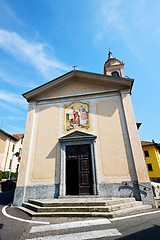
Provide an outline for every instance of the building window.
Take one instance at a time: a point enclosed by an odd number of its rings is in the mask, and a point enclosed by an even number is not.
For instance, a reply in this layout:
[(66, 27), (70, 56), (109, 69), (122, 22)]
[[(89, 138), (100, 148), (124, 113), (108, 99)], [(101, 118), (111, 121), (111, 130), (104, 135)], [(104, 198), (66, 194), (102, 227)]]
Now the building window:
[(21, 139), (21, 145), (23, 142), (23, 136)]
[(22, 151), (22, 150), (23, 149), (19, 148), (19, 153), (21, 157)]
[(10, 170), (11, 167), (12, 159), (10, 159), (9, 168)]
[(149, 157), (149, 153), (146, 149), (146, 151), (144, 151), (145, 157)]
[(19, 168), (19, 164), (17, 164), (16, 172), (18, 172)]
[(149, 171), (153, 171), (152, 164), (147, 164), (148, 170)]
[(12, 148), (12, 152), (14, 152), (15, 146), (15, 144), (13, 144)]

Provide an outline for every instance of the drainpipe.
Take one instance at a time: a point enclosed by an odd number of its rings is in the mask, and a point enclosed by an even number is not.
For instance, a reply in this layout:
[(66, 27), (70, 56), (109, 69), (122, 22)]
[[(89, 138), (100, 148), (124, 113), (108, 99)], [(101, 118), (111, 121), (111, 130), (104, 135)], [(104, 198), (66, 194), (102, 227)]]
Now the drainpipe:
[(10, 138), (9, 141), (7, 152), (6, 159), (4, 167), (4, 172), (6, 170), (6, 166), (8, 157), (9, 151), (11, 140)]
[(10, 169), (9, 175), (8, 179), (10, 180), (11, 174), (11, 172), (13, 160), (14, 155), (16, 155), (17, 158), (20, 154), (21, 153), (17, 152), (13, 154), (12, 157)]

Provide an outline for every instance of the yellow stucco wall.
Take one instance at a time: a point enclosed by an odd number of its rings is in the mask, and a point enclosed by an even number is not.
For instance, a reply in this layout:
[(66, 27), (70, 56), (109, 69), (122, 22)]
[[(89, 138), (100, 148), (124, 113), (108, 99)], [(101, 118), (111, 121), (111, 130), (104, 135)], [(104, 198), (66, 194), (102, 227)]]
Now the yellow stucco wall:
[[(28, 110), (26, 125), (24, 137), (23, 150), (22, 155), (21, 162), (19, 170), (17, 185), (18, 186), (26, 186), (27, 184), (28, 179), (27, 178), (29, 176), (27, 176), (29, 169), (29, 165), (28, 165), (30, 153), (31, 138), (33, 130), (34, 121), (35, 113), (35, 104), (30, 104)], [(27, 181), (25, 180), (27, 179)]]
[[(94, 129), (92, 125), (89, 129), (84, 129), (84, 131), (98, 136), (96, 141), (98, 144), (96, 148), (97, 156), (96, 160), (99, 166), (100, 166), (101, 182), (106, 182), (106, 176), (109, 180), (109, 182), (115, 182), (117, 177), (118, 182), (125, 177), (126, 179), (130, 179), (130, 177), (126, 149), (122, 128), (120, 113), (120, 104), (118, 99), (114, 98), (108, 98), (104, 100), (99, 99), (89, 100), (86, 102), (91, 106), (95, 106), (96, 111), (94, 114), (92, 108), (90, 108), (90, 122), (91, 126), (96, 119), (98, 127)], [(58, 138), (60, 137), (59, 128), (61, 133), (64, 129), (65, 123), (65, 117), (61, 118), (64, 112), (58, 105), (49, 105), (38, 108), (40, 110), (36, 110), (37, 122), (35, 126), (37, 129), (34, 134), (36, 135), (34, 143), (35, 147), (32, 151), (34, 154), (33, 159), (33, 163), (30, 167), (30, 185), (40, 181), (45, 183), (46, 180), (55, 180), (57, 176), (55, 176), (57, 169), (57, 164), (59, 156), (57, 154), (60, 149), (59, 142)], [(66, 104), (65, 103), (60, 107), (65, 108)], [(78, 130), (83, 131), (83, 129), (75, 129)], [(63, 119), (61, 126), (61, 119)], [(69, 132), (64, 133), (68, 134)]]
[(37, 133), (35, 149), (34, 161), (32, 173), (31, 178), (33, 180), (51, 179), (55, 179), (55, 171), (57, 155), (58, 135), (57, 130), (59, 122), (58, 123), (59, 109), (57, 106), (50, 106), (48, 107), (41, 107), (39, 114), (38, 126)]
[[(35, 102), (34, 109), (31, 106), (28, 115), (26, 128), (24, 148), (21, 167), (20, 175), (25, 174), (26, 178), (26, 185), (47, 184), (60, 183), (59, 173), (60, 175), (60, 149), (59, 138), (76, 130), (87, 132), (97, 136), (95, 147), (97, 170), (99, 178), (98, 182), (119, 182), (124, 180), (130, 180), (130, 173), (132, 176), (135, 174), (130, 162), (134, 161), (131, 158), (131, 151), (123, 109), (123, 103), (119, 94), (120, 93), (107, 93), (107, 95), (102, 94), (98, 96), (94, 95), (91, 97), (84, 97), (83, 99), (80, 97), (75, 99), (71, 98), (55, 100), (43, 102)], [(74, 102), (87, 103), (89, 107), (89, 128), (77, 128), (70, 131), (64, 131), (65, 129), (66, 120), (65, 107)], [(73, 89), (70, 84), (70, 93), (68, 88), (68, 93), (72, 94), (76, 88), (79, 93), (84, 92), (77, 85), (73, 85)], [(21, 185), (25, 178), (23, 177), (17, 184)], [(127, 112), (131, 105), (126, 104)], [(90, 90), (95, 91), (94, 85)], [(133, 119), (132, 114), (129, 114), (131, 120)], [(130, 121), (131, 127), (135, 124)], [(64, 94), (67, 94), (64, 86)], [(139, 165), (143, 166), (142, 162), (140, 161)]]
[(59, 97), (62, 96), (73, 95), (87, 93), (102, 91), (109, 90), (111, 89), (105, 86), (102, 86), (102, 84), (98, 84), (90, 83), (79, 81), (73, 81), (71, 82), (65, 84), (65, 85), (57, 87), (53, 90), (51, 90), (46, 93), (39, 96), (38, 99), (45, 98)]
[(147, 165), (147, 164), (151, 164), (152, 166), (153, 171), (149, 171), (147, 167), (149, 177), (152, 178), (160, 178), (160, 156), (159, 151), (154, 147), (156, 146), (153, 145), (149, 146), (143, 146), (143, 154), (145, 150), (146, 151), (150, 152), (149, 153), (149, 157), (145, 157), (145, 153), (144, 156), (146, 164)]
[(125, 147), (122, 130), (120, 116), (119, 108), (120, 108), (118, 100), (114, 99), (108, 100), (110, 99), (105, 99), (107, 100), (102, 100), (97, 102), (97, 107), (98, 127), (99, 135), (100, 149), (102, 168), (102, 172), (104, 176), (113, 177), (124, 176), (128, 176), (129, 174), (129, 170), (127, 161), (127, 157), (125, 149)]

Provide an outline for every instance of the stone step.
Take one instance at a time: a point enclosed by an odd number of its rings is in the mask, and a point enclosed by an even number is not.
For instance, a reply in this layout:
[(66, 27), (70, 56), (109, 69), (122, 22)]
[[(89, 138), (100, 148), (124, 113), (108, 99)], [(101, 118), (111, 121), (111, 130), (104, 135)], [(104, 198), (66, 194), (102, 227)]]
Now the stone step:
[(76, 201), (77, 202), (71, 201), (59, 201), (55, 200), (54, 202), (54, 200), (46, 202), (42, 200), (37, 200), (29, 199), (28, 202), (35, 205), (43, 207), (54, 207), (67, 206), (65, 207), (70, 206), (84, 206), (82, 205), (89, 206), (95, 206), (99, 205), (100, 206), (106, 206), (106, 202), (104, 201), (97, 201), (99, 202), (92, 201), (88, 201), (90, 202), (86, 201), (87, 202), (83, 201), (78, 201), (80, 202)]
[(77, 197), (68, 197), (57, 199), (29, 199), (28, 203), (24, 203), (20, 209), (26, 212), (30, 215), (36, 217), (93, 217), (106, 217), (110, 218), (112, 217), (119, 216), (134, 212), (146, 210), (153, 207), (150, 205), (143, 205), (141, 201), (137, 201), (133, 198), (116, 198), (88, 197)]
[(152, 206), (150, 205), (139, 205), (141, 206), (137, 206), (129, 208), (119, 210), (110, 212), (35, 212), (29, 209), (23, 207), (19, 207), (21, 210), (29, 214), (30, 216), (35, 217), (104, 217), (111, 218), (119, 216), (121, 216), (125, 215), (129, 213), (134, 213), (134, 214), (140, 211), (148, 210), (152, 208)]
[[(80, 198), (85, 199), (95, 199), (100, 198), (98, 199), (102, 198), (101, 199), (103, 198), (99, 195), (68, 195), (66, 196), (59, 196), (58, 199), (82, 199)], [(112, 199), (112, 197), (109, 198), (109, 197), (106, 199)]]
[(147, 211), (152, 209), (152, 205), (142, 205), (144, 204), (137, 206), (129, 208), (119, 210), (115, 211), (112, 211), (111, 213), (112, 217), (118, 217), (126, 215), (132, 213), (132, 214), (136, 214), (144, 211)]
[(108, 206), (118, 204), (135, 201), (135, 199), (133, 198), (116, 198), (112, 199), (104, 198), (95, 198), (97, 199), (91, 198), (77, 198), (71, 197), (73, 198), (54, 199), (36, 199), (38, 200), (33, 199), (29, 199), (28, 202), (35, 205), (43, 207), (57, 207), (64, 206), (68, 207), (77, 206)]
[(37, 206), (33, 204), (27, 203), (23, 203), (22, 206), (36, 212), (106, 212), (110, 211), (111, 208), (108, 206), (66, 206), (50, 207), (45, 207)]
[(133, 202), (118, 204), (110, 206), (98, 206), (100, 205), (94, 206), (85, 206), (87, 205), (79, 206), (67, 206), (45, 207), (39, 206), (29, 203), (23, 203), (23, 205), (22, 206), (36, 212), (105, 212), (114, 211), (122, 209), (136, 206), (141, 205), (142, 205), (142, 203), (137, 201), (137, 202), (135, 201)]
[(105, 200), (107, 206), (115, 205), (120, 204), (134, 202), (136, 202), (135, 198), (113, 198), (110, 200)]
[(117, 211), (123, 209), (130, 208), (138, 206), (141, 206), (139, 207), (143, 206), (142, 202), (140, 201), (135, 201), (133, 202), (127, 202), (129, 203), (126, 202), (121, 204), (111, 205), (110, 207), (110, 211)]

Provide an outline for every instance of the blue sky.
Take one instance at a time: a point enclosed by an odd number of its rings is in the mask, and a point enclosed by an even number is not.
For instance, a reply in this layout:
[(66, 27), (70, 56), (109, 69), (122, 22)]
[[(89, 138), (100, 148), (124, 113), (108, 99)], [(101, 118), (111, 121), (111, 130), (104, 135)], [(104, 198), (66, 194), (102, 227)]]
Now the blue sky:
[(141, 140), (154, 140), (160, 143), (160, 113), (159, 109), (160, 103), (160, 63), (159, 59), (160, 53), (160, 0), (128, 0), (64, 0), (0, 0), (0, 128), (10, 133), (24, 133), (28, 106), (27, 101), (20, 95), (30, 90), (71, 70), (73, 65), (78, 65), (77, 69), (80, 70), (98, 73), (103, 73), (103, 69), (104, 63), (107, 59), (108, 48), (110, 48), (114, 56), (125, 63), (125, 74), (131, 78), (135, 79), (134, 86), (132, 92), (132, 101), (137, 122), (143, 122), (139, 131)]

